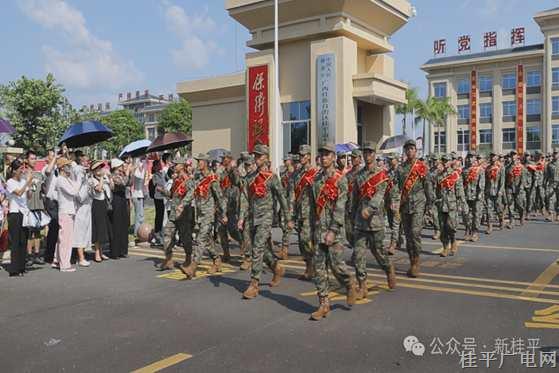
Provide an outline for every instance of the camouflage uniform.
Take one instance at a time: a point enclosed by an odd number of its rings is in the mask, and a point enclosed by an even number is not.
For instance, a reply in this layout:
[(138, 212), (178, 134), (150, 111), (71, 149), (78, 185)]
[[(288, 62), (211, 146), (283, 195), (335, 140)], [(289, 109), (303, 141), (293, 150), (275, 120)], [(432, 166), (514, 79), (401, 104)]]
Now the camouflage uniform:
[(531, 175), (531, 181), (529, 191), (529, 198), (527, 199), (528, 207), (527, 209), (529, 213), (532, 213), (544, 210), (545, 198), (544, 179), (545, 165), (544, 161), (541, 158), (542, 154), (537, 150), (535, 154), (538, 160), (538, 161), (531, 166), (527, 166), (528, 169)]
[[(400, 165), (397, 178), (400, 191), (405, 194), (404, 186), (413, 167), (416, 162), (422, 162), (417, 166), (425, 172), (418, 178), (409, 191), (407, 196), (403, 195), (400, 202), (400, 212), (404, 231), (406, 238), (406, 247), (412, 265), (407, 275), (414, 277), (418, 276), (419, 266), (419, 258), (421, 251), (421, 233), (424, 222), (424, 216), (427, 205), (430, 209), (431, 203), (431, 184), (427, 175), (428, 170), (426, 165), (421, 160), (409, 161), (409, 160)], [(405, 149), (409, 146), (415, 146), (415, 141), (411, 140), (405, 143)]]
[[(230, 255), (229, 236), (239, 243), (242, 250), (243, 246), (243, 237), (237, 226), (239, 210), (240, 208), (240, 176), (237, 169), (233, 168), (229, 169), (224, 169), (220, 175), (220, 187), (226, 202), (226, 213), (228, 220), (227, 225), (220, 224), (218, 229), (220, 241), (224, 254), (224, 259), (228, 259)], [(230, 156), (230, 154), (226, 154), (226, 156)]]
[[(427, 212), (426, 212), (429, 216), (433, 226), (434, 233), (433, 238), (437, 240), (440, 236), (440, 230), (441, 230), (437, 207), (433, 204)], [(431, 192), (434, 193), (436, 187), (438, 172), (436, 165), (430, 171), (428, 177), (428, 181), (431, 185)], [(432, 194), (431, 198), (432, 200), (436, 197)]]
[[(477, 240), (478, 235), (481, 223), (481, 219), (483, 212), (483, 203), (485, 188), (485, 176), (482, 167), (478, 165), (476, 166), (471, 165), (465, 169), (462, 175), (463, 177), (464, 193), (470, 212), (468, 220), (469, 224), (466, 228), (467, 234), (468, 237), (473, 240)], [(475, 154), (470, 154), (469, 157), (475, 157)]]
[(497, 161), (492, 163), (486, 168), (485, 181), (485, 196), (487, 208), (487, 217), (489, 228), (488, 233), (490, 233), (492, 229), (492, 225), (496, 214), (500, 224), (503, 225), (503, 217), (504, 211), (502, 201), (502, 196), (504, 192), (505, 176), (505, 171), (502, 165), (500, 165)]
[[(366, 250), (369, 249), (382, 269), (388, 274), (392, 270), (390, 260), (383, 243), (384, 238), (385, 218), (385, 198), (387, 189), (391, 181), (389, 176), (385, 169), (381, 168), (374, 164), (370, 170), (366, 164), (355, 179), (352, 194), (352, 206), (351, 210), (354, 223), (354, 236), (355, 262), (356, 276), (360, 286), (359, 297), (367, 296), (362, 287), (366, 287), (367, 274), (366, 269)], [(366, 143), (362, 150), (373, 149), (375, 148)], [(367, 220), (362, 215), (365, 210), (369, 216)], [(393, 185), (391, 196), (395, 195), (394, 190), (398, 187)], [(390, 204), (394, 203), (393, 199), (389, 197)]]
[(397, 245), (399, 248), (400, 228), (401, 222), (399, 209), (400, 199), (400, 193), (397, 185), (396, 174), (396, 170), (390, 166), (388, 173), (390, 180), (389, 185), (385, 194), (385, 208), (388, 224), (388, 228), (390, 232), (390, 250), (395, 250)]
[(507, 208), (509, 219), (509, 229), (514, 221), (514, 210), (518, 211), (521, 224), (523, 224), (525, 215), (526, 205), (526, 194), (525, 189), (526, 187), (528, 174), (526, 168), (520, 162), (518, 165), (521, 170), (520, 174), (516, 177), (513, 173), (513, 171), (516, 166), (513, 162), (507, 170), (506, 177), (506, 186), (507, 200), (509, 201), (508, 210)]
[[(547, 209), (551, 216), (551, 220), (554, 220), (555, 214), (559, 213), (559, 160), (552, 159), (546, 166), (545, 175), (545, 184), (544, 182), (546, 193), (546, 203)], [(554, 150), (554, 157), (557, 153), (557, 150)]]
[[(354, 247), (353, 226), (354, 228), (354, 218), (351, 213), (353, 193), (352, 193), (355, 181), (359, 173), (362, 169), (362, 166), (357, 168), (353, 168), (345, 174), (348, 184), (348, 195), (345, 212), (345, 219), (346, 237), (347, 241), (351, 247)], [(361, 151), (357, 149), (352, 151), (351, 157), (361, 157)]]
[[(244, 255), (243, 262), (241, 265), (241, 269), (246, 270), (250, 267), (250, 262), (252, 259), (252, 246), (251, 242), (250, 229), (248, 229), (248, 223), (245, 219), (244, 226), (242, 230), (243, 244), (242, 250), (241, 250)], [(244, 201), (248, 201), (248, 197), (246, 194), (248, 190), (247, 187), (248, 184), (247, 179), (247, 175), (251, 173), (245, 172), (244, 176), (240, 179), (239, 188), (239, 217), (241, 212), (241, 204)], [(245, 167), (254, 166), (254, 158), (247, 153), (243, 158), (243, 162)]]
[[(290, 243), (290, 237), (293, 230), (287, 226), (287, 222), (283, 219), (282, 220), (280, 214), (280, 218), (282, 233), (282, 246), (281, 250), (279, 254), (280, 259), (286, 260), (288, 255), (288, 250)], [(285, 169), (280, 175), (281, 184), (285, 200), (289, 202), (291, 199), (291, 195), (293, 192), (291, 189), (291, 183), (293, 176), (294, 172), (290, 172), (289, 170)], [(291, 204), (288, 204), (288, 211), (292, 210)], [(291, 217), (291, 212), (287, 214)]]

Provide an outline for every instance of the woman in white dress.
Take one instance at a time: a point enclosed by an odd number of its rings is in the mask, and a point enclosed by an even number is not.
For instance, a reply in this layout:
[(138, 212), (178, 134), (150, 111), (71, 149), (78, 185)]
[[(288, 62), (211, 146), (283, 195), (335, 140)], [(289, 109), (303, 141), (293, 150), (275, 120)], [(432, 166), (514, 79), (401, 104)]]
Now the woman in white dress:
[(78, 256), (78, 262), (79, 266), (84, 267), (90, 266), (90, 262), (85, 259), (85, 249), (91, 247), (92, 243), (91, 239), (92, 235), (92, 205), (93, 197), (91, 188), (88, 182), (87, 167), (88, 159), (84, 155), (80, 159), (80, 164), (74, 168), (74, 178), (79, 186), (79, 190), (75, 199), (76, 209), (73, 236), (73, 247), (77, 248)]

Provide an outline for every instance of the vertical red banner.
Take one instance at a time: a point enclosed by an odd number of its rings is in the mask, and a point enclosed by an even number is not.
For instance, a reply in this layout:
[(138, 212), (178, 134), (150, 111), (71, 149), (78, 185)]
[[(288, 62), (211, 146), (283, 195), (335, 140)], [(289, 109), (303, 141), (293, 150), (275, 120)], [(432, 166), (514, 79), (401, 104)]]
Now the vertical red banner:
[(268, 65), (250, 67), (248, 71), (248, 111), (248, 151), (252, 152), (256, 144), (260, 144), (269, 145), (269, 86)]
[(524, 150), (524, 90), (524, 70), (523, 65), (517, 65), (517, 80), (516, 95), (517, 99), (516, 124), (517, 147), (516, 150), (518, 154), (523, 154)]
[(470, 101), (471, 105), (470, 110), (470, 151), (476, 151), (477, 147), (477, 123), (478, 119), (477, 114), (477, 105), (478, 101), (477, 94), (477, 73), (474, 69), (471, 73), (471, 84)]

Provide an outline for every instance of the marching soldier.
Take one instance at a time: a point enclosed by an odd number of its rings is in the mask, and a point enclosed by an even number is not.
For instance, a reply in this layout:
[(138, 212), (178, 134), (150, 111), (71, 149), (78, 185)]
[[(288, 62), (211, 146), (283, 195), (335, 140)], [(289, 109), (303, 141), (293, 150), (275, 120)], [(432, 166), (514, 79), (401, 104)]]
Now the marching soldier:
[(445, 257), (456, 254), (458, 249), (456, 238), (456, 234), (458, 223), (458, 204), (464, 199), (463, 194), (464, 194), (462, 181), (460, 171), (454, 167), (454, 161), (450, 155), (443, 155), (442, 160), (444, 164), (444, 171), (439, 174), (437, 178), (436, 197), (435, 203), (437, 206), (441, 229), (441, 241), (443, 245), (443, 250), (439, 256)]
[[(284, 168), (280, 175), (281, 184), (282, 184), (283, 191), (286, 201), (291, 201), (290, 195), (293, 193), (290, 187), (292, 178), (295, 171), (293, 160), (291, 155), (284, 159)], [(288, 251), (292, 229), (287, 227), (287, 222), (281, 219), (282, 239), (281, 248), (279, 252), (276, 254), (279, 259), (286, 260), (288, 259)], [(288, 210), (291, 211), (292, 210), (292, 206), (288, 203)]]
[(538, 150), (534, 154), (535, 162), (527, 165), (527, 169), (531, 175), (530, 191), (528, 201), (528, 212), (534, 214), (537, 212), (544, 213), (545, 190), (543, 185), (545, 168), (545, 162), (543, 158), (543, 154)]
[(511, 151), (511, 164), (507, 170), (506, 179), (506, 190), (508, 203), (508, 209), (509, 221), (507, 225), (507, 229), (512, 229), (514, 222), (514, 210), (516, 209), (519, 214), (520, 225), (524, 225), (525, 220), (526, 202), (526, 196), (525, 189), (527, 182), (527, 177), (528, 175), (526, 169), (522, 164), (519, 157), (515, 151)]
[(348, 196), (346, 208), (345, 219), (346, 234), (346, 238), (350, 246), (353, 247), (354, 242), (353, 237), (353, 229), (352, 229), (354, 221), (351, 213), (352, 203), (352, 192), (355, 180), (362, 168), (361, 164), (362, 154), (361, 150), (357, 149), (353, 149), (350, 155), (350, 158), (352, 167), (351, 170), (346, 173), (345, 176), (348, 182)]
[(487, 206), (487, 213), (488, 227), (487, 234), (491, 234), (493, 230), (493, 220), (496, 213), (499, 222), (500, 229), (503, 229), (504, 223), (504, 213), (502, 201), (502, 197), (504, 193), (505, 183), (505, 171), (499, 160), (497, 155), (494, 153), (490, 153), (491, 162), (486, 169), (485, 197)]
[(466, 168), (463, 174), (464, 195), (468, 205), (470, 214), (468, 220), (469, 224), (466, 228), (466, 236), (470, 241), (475, 242), (479, 240), (479, 232), (483, 211), (483, 203), (485, 188), (485, 177), (482, 168), (479, 164), (479, 160), (475, 153), (468, 153), (466, 160)]
[(343, 176), (343, 172), (336, 169), (336, 150), (334, 144), (325, 144), (319, 147), (321, 168), (320, 172), (316, 175), (313, 186), (314, 206), (313, 224), (315, 228), (315, 242), (317, 246), (313, 262), (315, 267), (315, 282), (320, 303), (319, 308), (310, 316), (314, 320), (319, 320), (327, 316), (330, 311), (330, 307), (328, 298), (329, 290), (328, 270), (331, 270), (336, 279), (347, 288), (347, 303), (352, 306), (356, 302), (356, 285), (343, 259), (344, 247), (342, 243), (345, 239), (344, 224), (346, 202), (347, 198), (347, 181)]
[[(269, 148), (265, 145), (257, 144), (253, 152), (257, 169), (247, 176), (245, 187), (246, 191), (241, 195), (247, 197), (241, 204), (241, 217), (238, 222), (239, 228), (243, 227), (251, 230), (252, 254), (251, 279), (250, 285), (243, 294), (244, 299), (252, 299), (258, 296), (260, 279), (264, 261), (273, 272), (273, 276), (270, 286), (274, 287), (278, 285), (285, 272), (272, 252), (271, 234), (273, 218), (273, 209), (274, 199), (280, 205), (282, 220), (286, 222), (288, 228), (293, 229), (293, 222), (288, 219), (288, 207), (282, 190), (280, 178), (268, 169)], [(248, 226), (243, 226), (246, 219)]]
[(195, 277), (197, 268), (201, 262), (204, 251), (207, 250), (213, 263), (208, 270), (209, 275), (217, 272), (221, 272), (221, 260), (217, 252), (214, 238), (212, 232), (213, 224), (216, 214), (219, 218), (221, 224), (227, 225), (226, 204), (226, 200), (223, 196), (219, 184), (219, 177), (208, 168), (209, 158), (207, 154), (199, 154), (194, 158), (197, 162), (198, 176), (195, 182), (194, 196), (196, 211), (196, 217), (199, 228), (197, 239), (197, 244), (192, 262), (189, 266), (180, 268), (189, 280)]
[(173, 256), (173, 250), (177, 243), (176, 235), (178, 234), (185, 253), (185, 261), (181, 267), (185, 268), (191, 264), (192, 248), (192, 237), (194, 222), (194, 209), (193, 205), (194, 195), (194, 182), (192, 177), (186, 171), (184, 158), (174, 159), (176, 177), (170, 190), (165, 192), (166, 196), (169, 198), (168, 221), (164, 228), (164, 243), (165, 259), (160, 266), (160, 270), (170, 270), (174, 269)]
[(399, 241), (400, 233), (400, 213), (399, 209), (400, 199), (400, 193), (397, 184), (396, 176), (399, 164), (397, 156), (392, 154), (388, 156), (388, 175), (390, 179), (385, 195), (385, 210), (387, 215), (388, 225), (390, 233), (390, 243), (387, 251), (389, 255), (394, 255), (396, 251), (396, 248), (400, 249)]
[[(436, 206), (432, 205), (426, 213), (428, 214), (431, 219), (433, 226), (433, 234), (432, 239), (436, 240), (440, 239), (440, 224), (438, 214), (438, 210)], [(439, 172), (440, 160), (434, 157), (433, 157), (432, 165), (429, 171), (428, 180), (431, 185), (431, 191), (434, 193), (436, 187), (437, 177)], [(434, 199), (434, 194), (431, 198)]]
[(406, 248), (408, 252), (411, 266), (407, 274), (410, 277), (418, 277), (420, 268), (421, 234), (423, 226), (423, 220), (426, 208), (431, 206), (431, 185), (427, 177), (428, 169), (424, 163), (416, 158), (417, 151), (415, 140), (408, 140), (404, 146), (404, 151), (406, 155), (406, 161), (399, 167), (398, 174), (398, 186), (401, 191), (400, 204), (400, 214), (402, 221), (402, 225), (406, 238)]
[(300, 169), (294, 173), (291, 183), (291, 187), (292, 192), (290, 196), (293, 214), (293, 220), (295, 224), (298, 235), (298, 243), (300, 252), (305, 262), (306, 266), (305, 272), (300, 279), (305, 280), (312, 280), (314, 277), (314, 273), (312, 260), (315, 252), (313, 242), (313, 231), (314, 233), (312, 218), (314, 210), (314, 203), (312, 191), (314, 179), (318, 172), (317, 168), (312, 167), (311, 148), (309, 145), (300, 145), (299, 152)]
[[(227, 264), (230, 260), (230, 255), (229, 236), (239, 243), (241, 250), (244, 248), (243, 237), (237, 226), (240, 198), (239, 192), (240, 182), (240, 176), (237, 169), (233, 167), (233, 159), (231, 154), (228, 150), (223, 156), (222, 163), (222, 171), (220, 174), (220, 187), (226, 202), (227, 225), (220, 224), (218, 230), (221, 245), (224, 253), (223, 260)], [(240, 256), (243, 256), (242, 251)]]
[(546, 168), (545, 178), (546, 194), (547, 192), (546, 203), (549, 214), (549, 220), (553, 222), (556, 220), (557, 214), (559, 211), (559, 148), (554, 148), (552, 158), (548, 164)]
[[(365, 166), (355, 177), (351, 199), (352, 203), (351, 212), (353, 219), (354, 225), (346, 225), (346, 229), (353, 230), (356, 275), (359, 287), (357, 294), (357, 299), (366, 299), (368, 295), (366, 264), (366, 250), (369, 249), (377, 261), (380, 267), (385, 271), (389, 288), (394, 289), (396, 285), (396, 279), (394, 267), (384, 247), (385, 211), (385, 195), (391, 180), (386, 169), (378, 166), (375, 160), (376, 149), (372, 143), (368, 142), (362, 146)], [(394, 205), (395, 201), (391, 200), (390, 204)], [(391, 188), (397, 189), (396, 185)], [(392, 206), (391, 211), (396, 207)]]
[[(256, 167), (254, 157), (247, 152), (243, 152), (245, 153), (242, 155), (244, 175), (240, 181), (240, 201), (248, 201), (248, 197), (245, 193), (248, 191), (247, 184), (247, 176), (251, 174), (256, 171)], [(248, 227), (247, 221), (244, 221), (243, 227), (238, 228), (241, 230), (243, 237), (243, 242), (244, 246), (242, 252), (244, 253), (240, 267), (241, 270), (246, 270), (250, 269), (252, 257), (251, 242), (251, 238), (250, 233), (251, 231)]]

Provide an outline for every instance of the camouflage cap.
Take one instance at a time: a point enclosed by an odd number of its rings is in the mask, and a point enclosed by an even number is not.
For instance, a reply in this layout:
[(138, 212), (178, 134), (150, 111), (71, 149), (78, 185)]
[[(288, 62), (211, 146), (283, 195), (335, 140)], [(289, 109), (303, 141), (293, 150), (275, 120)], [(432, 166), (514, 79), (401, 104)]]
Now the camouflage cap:
[(467, 157), (469, 158), (473, 157), (477, 157), (477, 153), (474, 151), (470, 151), (467, 153)]
[(554, 147), (552, 153), (555, 154), (559, 153), (559, 148), (555, 147), (555, 149)]
[(458, 156), (456, 152), (452, 151), (449, 155), (451, 158), (453, 160), (457, 159)]
[(326, 143), (319, 146), (318, 151), (326, 151), (334, 153), (336, 153), (336, 149), (335, 144), (331, 143)]
[(540, 150), (536, 150), (534, 153), (535, 156), (541, 156), (543, 155), (541, 151)]
[(299, 154), (293, 154), (292, 157), (293, 162), (299, 162), (301, 157), (300, 156)]
[(528, 150), (524, 152), (524, 156), (531, 156), (530, 150), (529, 152)]
[(178, 158), (173, 159), (172, 163), (177, 165), (180, 164), (184, 164), (188, 161), (186, 159), (181, 157), (176, 157)]
[(243, 158), (243, 163), (246, 165), (250, 165), (255, 163), (255, 160), (253, 156), (251, 155), (249, 155), (249, 156), (244, 159)]
[(302, 155), (311, 154), (311, 150), (312, 150), (310, 145), (304, 144), (299, 146), (299, 154)]
[(240, 157), (243, 161), (250, 156), (250, 153), (246, 151), (244, 151), (240, 153)]
[(292, 160), (292, 155), (290, 154), (288, 154), (284, 156), (283, 160), (284, 162), (287, 161)]
[(412, 146), (416, 147), (416, 142), (414, 140), (410, 139), (411, 140), (407, 140), (404, 145), (404, 149), (408, 147)]
[(231, 151), (225, 151), (221, 156), (222, 160), (224, 158), (232, 158), (232, 154)]
[(362, 147), (363, 152), (364, 151), (367, 150), (369, 151), (376, 152), (376, 144), (372, 142), (365, 142)]
[(453, 160), (452, 155), (450, 154), (443, 154), (442, 156), (441, 154), (440, 160), (444, 162), (447, 162)]
[(362, 154), (361, 150), (357, 149), (353, 149), (350, 156), (354, 158), (357, 158), (362, 156)]
[(194, 158), (195, 160), (200, 161), (200, 160), (209, 161), (209, 156), (205, 153), (199, 153), (194, 156)]
[(265, 155), (269, 155), (269, 147), (266, 145), (260, 144), (256, 144), (258, 145), (255, 145), (252, 153), (254, 154)]
[(514, 150), (511, 150), (508, 155), (511, 156), (519, 154)]

